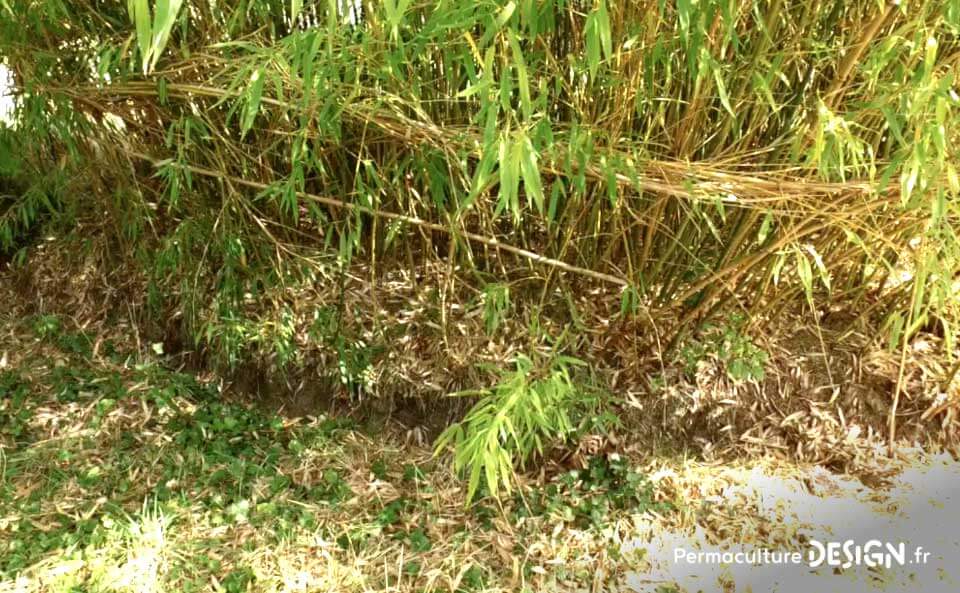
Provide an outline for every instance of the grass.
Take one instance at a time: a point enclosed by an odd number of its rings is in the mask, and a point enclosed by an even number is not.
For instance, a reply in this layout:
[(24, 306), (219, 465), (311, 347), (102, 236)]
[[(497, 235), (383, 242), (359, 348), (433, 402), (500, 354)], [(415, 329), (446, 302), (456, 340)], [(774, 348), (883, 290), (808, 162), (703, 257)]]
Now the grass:
[[(214, 384), (165, 368), (154, 352), (142, 357), (115, 347), (108, 356), (76, 350), (59, 317), (30, 318), (16, 325), (17, 342), (0, 344), (0, 351), (16, 344), (23, 357), (0, 373), (2, 477), (0, 497), (0, 590), (69, 592), (86, 591), (279, 591), (340, 590), (462, 591), (539, 590), (550, 583), (575, 582), (592, 574), (588, 563), (576, 556), (602, 543), (601, 530), (648, 510), (668, 511), (625, 460), (596, 459), (584, 474), (565, 473), (543, 483), (526, 480), (511, 500), (483, 499), (467, 509), (461, 483), (433, 459), (429, 450), (374, 441), (347, 420), (325, 417), (283, 418), (220, 393)], [(564, 562), (544, 564), (557, 525), (576, 533), (585, 530), (597, 539), (583, 549), (553, 550)]]

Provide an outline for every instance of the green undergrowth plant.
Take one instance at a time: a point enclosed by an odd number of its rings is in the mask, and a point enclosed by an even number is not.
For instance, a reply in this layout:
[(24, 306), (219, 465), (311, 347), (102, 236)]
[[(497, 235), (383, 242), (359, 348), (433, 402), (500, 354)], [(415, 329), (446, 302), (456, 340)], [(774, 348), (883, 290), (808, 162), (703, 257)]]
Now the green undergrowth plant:
[(511, 313), (511, 306), (509, 286), (501, 283), (491, 283), (484, 288), (483, 295), (483, 316), (484, 326), (488, 334), (493, 334), (503, 322), (506, 317)]
[(589, 459), (586, 468), (562, 473), (546, 485), (537, 487), (517, 501), (516, 513), (520, 516), (546, 516), (555, 521), (574, 525), (580, 528), (602, 528), (611, 520), (616, 512), (642, 513), (647, 512), (667, 513), (675, 508), (669, 502), (657, 501), (653, 486), (645, 476), (631, 467), (629, 461), (617, 455), (596, 455)]
[[(107, 575), (111, 583), (132, 570), (120, 553), (135, 549), (146, 535), (142, 530), (162, 520), (161, 512), (171, 517), (187, 513), (219, 530), (252, 524), (284, 539), (317, 527), (316, 519), (304, 504), (338, 506), (354, 496), (343, 469), (326, 464), (315, 480), (298, 484), (290, 477), (304, 461), (338, 447), (339, 438), (351, 425), (347, 420), (325, 419), (289, 426), (271, 412), (233, 401), (225, 401), (216, 385), (165, 367), (160, 361), (120, 349), (115, 357), (92, 357), (75, 352), (62, 318), (47, 315), (21, 320), (23, 328), (47, 343), (20, 368), (0, 370), (0, 516), (5, 517), (4, 538), (0, 538), (0, 579), (5, 585), (23, 571), (55, 556), (66, 565), (85, 567), (83, 571), (67, 571), (79, 590), (100, 590)], [(420, 548), (426, 545), (422, 533), (411, 536)], [(49, 430), (46, 421), (56, 417), (58, 429)], [(146, 499), (153, 510), (137, 515)], [(165, 561), (178, 562), (178, 547)], [(139, 584), (128, 590), (149, 591)]]
[(19, 251), (22, 242), (43, 216), (56, 210), (57, 196), (45, 191), (51, 189), (38, 182), (33, 183), (27, 182), (28, 171), (21, 159), (21, 152), (16, 148), (17, 138), (13, 130), (0, 121), (0, 255)]
[(19, 441), (26, 437), (26, 432), (29, 428), (28, 424), (33, 415), (33, 411), (28, 404), (30, 389), (29, 383), (18, 373), (12, 370), (1, 370), (0, 375), (0, 443), (17, 445)]
[[(279, 419), (269, 412), (225, 397), (216, 381), (167, 368), (157, 350), (136, 353), (133, 339), (116, 334), (116, 356), (104, 354), (105, 335), (97, 335), (98, 355), (84, 357), (59, 339), (71, 326), (67, 317), (22, 318), (15, 334), (32, 356), (17, 356), (10, 369), (0, 370), (0, 502), (0, 589), (63, 593), (74, 591), (260, 591), (290, 586), (301, 591), (333, 584), (353, 592), (383, 582), (382, 561), (398, 567), (388, 575), (399, 591), (433, 590), (439, 569), (450, 590), (470, 593), (511, 587), (512, 567), (501, 563), (493, 543), (520, 556), (534, 541), (502, 529), (504, 517), (492, 502), (466, 510), (450, 495), (448, 475), (418, 447), (403, 447), (398, 440), (373, 444), (344, 421), (319, 418)], [(545, 359), (527, 369), (528, 383), (533, 384), (566, 366), (575, 379), (575, 363)], [(28, 429), (8, 440), (19, 427)], [(0, 350), (12, 347), (7, 337)]]
[[(31, 323), (32, 329), (37, 338), (55, 344), (65, 352), (83, 358), (89, 358), (93, 352), (94, 342), (88, 334), (81, 329), (77, 329), (73, 331), (68, 331), (60, 315), (52, 314), (40, 314), (31, 317)], [(111, 347), (108, 343), (105, 352), (110, 352)]]
[(697, 336), (687, 339), (679, 349), (678, 356), (686, 373), (691, 377), (695, 375), (700, 362), (710, 358), (720, 362), (729, 378), (735, 381), (759, 381), (765, 377), (765, 367), (770, 355), (757, 345), (744, 333), (746, 319), (741, 315), (732, 315), (724, 325), (711, 323), (704, 326)]
[(502, 371), (496, 384), (489, 389), (460, 393), (455, 395), (477, 395), (479, 399), (462, 420), (448, 427), (435, 442), (435, 453), (440, 454), (449, 447), (453, 449), (453, 466), (455, 471), (465, 473), (468, 478), (466, 501), (471, 503), (482, 484), (486, 492), (497, 498), (502, 491), (510, 492), (514, 479), (514, 470), (523, 468), (534, 455), (543, 455), (551, 446), (563, 442), (573, 434), (584, 412), (597, 405), (598, 399), (576, 380), (576, 370), (586, 365), (574, 357), (556, 355), (544, 361), (536, 361), (520, 353), (514, 361), (514, 370)]

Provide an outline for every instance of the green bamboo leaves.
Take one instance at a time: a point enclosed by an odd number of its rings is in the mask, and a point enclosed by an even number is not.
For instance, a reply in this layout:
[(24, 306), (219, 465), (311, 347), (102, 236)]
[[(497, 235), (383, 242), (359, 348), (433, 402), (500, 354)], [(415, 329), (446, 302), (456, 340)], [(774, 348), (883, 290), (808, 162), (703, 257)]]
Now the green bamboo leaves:
[(398, 38), (399, 28), (403, 22), (404, 16), (410, 5), (410, 0), (383, 0), (383, 6), (391, 33), (391, 37), (395, 40)]
[(436, 441), (435, 454), (441, 454), (449, 447), (454, 448), (454, 470), (468, 474), (466, 503), (470, 503), (477, 493), (483, 479), (488, 492), (495, 497), (512, 490), (514, 469), (522, 466), (533, 454), (543, 454), (549, 444), (565, 439), (574, 429), (572, 417), (586, 399), (579, 397), (572, 376), (573, 368), (585, 365), (579, 359), (558, 355), (543, 369), (538, 369), (531, 358), (519, 354), (515, 361), (515, 371), (504, 372), (495, 387), (478, 392), (465, 392), (457, 395), (481, 395), (480, 399), (461, 422), (450, 426)]
[(521, 48), (516, 36), (512, 30), (508, 30), (508, 38), (514, 60), (514, 68), (517, 74), (517, 81), (522, 113), (525, 120), (530, 121), (533, 116), (533, 110), (530, 91), (530, 83), (527, 69)]
[(544, 206), (544, 196), (538, 163), (538, 154), (526, 133), (521, 131), (512, 134), (508, 130), (502, 134), (499, 145), (500, 194), (495, 213), (498, 215), (505, 211), (510, 211), (515, 224), (520, 222), (522, 210), (519, 195), (519, 186), (522, 179), (527, 200), (542, 214)]
[(543, 214), (544, 200), (544, 196), (541, 183), (537, 152), (534, 148), (530, 139), (526, 134), (522, 134), (515, 140), (520, 146), (519, 155), (521, 174), (528, 200), (536, 207), (539, 213)]
[(591, 80), (595, 79), (601, 59), (601, 51), (604, 58), (609, 59), (612, 55), (612, 41), (610, 19), (605, 0), (601, 0), (596, 7), (587, 17), (584, 29), (588, 68)]
[(164, 50), (182, 5), (182, 0), (156, 0), (152, 14), (147, 0), (128, 0), (128, 13), (136, 28), (136, 38), (141, 57), (143, 73), (147, 74), (153, 70)]
[(261, 102), (265, 77), (262, 68), (257, 68), (252, 73), (250, 82), (244, 96), (245, 100), (241, 116), (241, 136), (245, 135), (250, 130), (259, 111)]
[(520, 174), (520, 152), (521, 144), (513, 140), (508, 133), (505, 133), (500, 141), (499, 150), (500, 196), (495, 213), (499, 215), (505, 210), (509, 210), (513, 216), (514, 222), (519, 223), (521, 210), (518, 193)]
[(814, 281), (813, 266), (804, 251), (808, 253), (813, 261), (820, 279), (826, 289), (829, 291), (831, 287), (830, 276), (821, 256), (812, 245), (806, 244), (802, 249), (798, 246), (794, 247), (797, 266), (797, 273), (809, 305), (814, 307)]

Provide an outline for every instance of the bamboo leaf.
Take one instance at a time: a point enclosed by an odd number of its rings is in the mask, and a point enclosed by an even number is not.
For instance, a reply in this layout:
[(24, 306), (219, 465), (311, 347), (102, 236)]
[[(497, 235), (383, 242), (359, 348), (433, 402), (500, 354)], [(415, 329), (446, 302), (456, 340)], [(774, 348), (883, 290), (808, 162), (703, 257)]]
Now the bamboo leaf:
[(479, 486), (479, 483), (481, 475), (482, 467), (480, 463), (474, 462), (471, 467), (466, 497), (466, 504), (469, 504), (473, 499)]
[(809, 244), (804, 247), (813, 259), (821, 280), (825, 287), (830, 290), (831, 286), (830, 281), (830, 276), (821, 256), (816, 250), (814, 246)]
[(518, 144), (521, 146), (521, 154), (520, 158), (522, 175), (525, 189), (528, 199), (531, 200), (539, 212), (543, 213), (544, 203), (545, 201), (540, 176), (540, 171), (538, 165), (538, 155), (529, 138), (525, 134), (520, 137)]
[(594, 81), (599, 66), (601, 54), (601, 44), (597, 13), (593, 12), (587, 17), (584, 29), (585, 43), (587, 58), (588, 70), (590, 75), (590, 79)]
[(259, 112), (261, 101), (264, 82), (265, 77), (261, 68), (256, 68), (251, 77), (251, 83), (246, 95), (246, 100), (241, 121), (241, 132), (243, 136), (250, 130)]
[(600, 43), (605, 59), (611, 59), (613, 54), (612, 45), (612, 39), (609, 13), (607, 7), (606, 0), (601, 0), (597, 9), (596, 25)]
[(522, 148), (519, 143), (515, 141), (505, 132), (501, 138), (499, 149), (500, 197), (495, 214), (499, 214), (508, 209), (512, 214), (515, 222), (519, 222), (520, 216), (518, 193), (520, 174), (520, 152)]
[(721, 71), (719, 67), (713, 67), (713, 74), (718, 93), (721, 103), (725, 109), (732, 117), (736, 117), (731, 105)]
[(889, 338), (888, 343), (888, 349), (891, 351), (895, 350), (898, 346), (904, 329), (904, 318), (900, 312), (893, 312), (890, 316), (887, 322), (888, 334)]
[(150, 71), (155, 67), (167, 44), (170, 34), (175, 23), (182, 4), (182, 0), (157, 0), (155, 7), (155, 17), (153, 22), (149, 68), (145, 71)]
[(130, 7), (133, 7), (132, 16), (135, 21), (137, 42), (141, 57), (144, 74), (148, 71), (149, 65), (151, 41), (151, 16), (149, 6), (147, 0), (131, 0)]
[(515, 35), (512, 30), (508, 30), (508, 38), (514, 57), (514, 67), (517, 73), (517, 79), (521, 102), (522, 111), (525, 119), (529, 121), (532, 117), (532, 106), (527, 69), (524, 60), (522, 51)]
[(516, 3), (512, 0), (499, 11), (496, 20), (496, 29), (499, 30), (504, 26), (514, 13), (516, 8)]
[(798, 275), (808, 301), (812, 306), (813, 302), (813, 280), (811, 264), (802, 251), (796, 248), (797, 269)]
[(769, 234), (773, 221), (772, 212), (767, 211), (764, 217), (758, 232), (757, 243), (760, 245), (764, 244)]
[(498, 445), (493, 445), (484, 452), (483, 465), (488, 489), (494, 498), (498, 498), (499, 484), (499, 455), (500, 449)]
[(960, 196), (960, 178), (956, 169), (953, 165), (948, 163), (946, 166), (948, 186), (951, 192), (956, 196)]
[(557, 214), (561, 197), (562, 187), (562, 183), (558, 182), (553, 182), (551, 188), (551, 197), (547, 212), (547, 219), (550, 223), (554, 223), (557, 219)]

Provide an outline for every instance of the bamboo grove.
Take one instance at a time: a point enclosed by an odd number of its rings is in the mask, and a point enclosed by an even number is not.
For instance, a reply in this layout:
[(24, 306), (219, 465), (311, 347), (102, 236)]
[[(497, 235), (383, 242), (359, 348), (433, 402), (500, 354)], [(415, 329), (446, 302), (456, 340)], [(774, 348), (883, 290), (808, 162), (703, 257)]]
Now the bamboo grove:
[(547, 0), (323, 1), (216, 0), (208, 2), (4, 0), (0, 3), (0, 55), (16, 83), (17, 124), (2, 131), (4, 173), (15, 194), (0, 210), (0, 248), (11, 251), (35, 221), (55, 214), (62, 219), (92, 218), (114, 237), (120, 259), (135, 261), (150, 279), (151, 300), (164, 315), (176, 311), (193, 337), (210, 348), (222, 344), (250, 296), (362, 260), (375, 279), (383, 269), (416, 269), (436, 261), (479, 291), (521, 277), (535, 279), (532, 300), (586, 286), (609, 286), (621, 292), (623, 313), (667, 312), (666, 340), (733, 309), (767, 320), (789, 307), (844, 306), (869, 319), (895, 349), (921, 328), (938, 326), (950, 341), (956, 316), (953, 285), (957, 267), (957, 126), (960, 2), (953, 0), (902, 1), (690, 0), (636, 2)]

